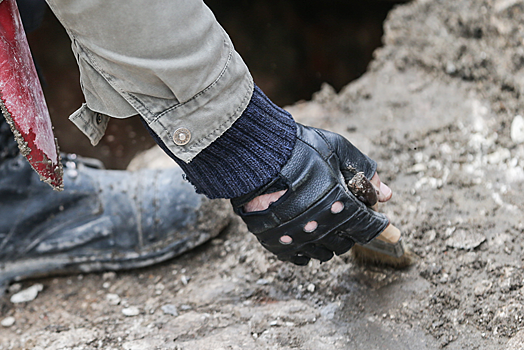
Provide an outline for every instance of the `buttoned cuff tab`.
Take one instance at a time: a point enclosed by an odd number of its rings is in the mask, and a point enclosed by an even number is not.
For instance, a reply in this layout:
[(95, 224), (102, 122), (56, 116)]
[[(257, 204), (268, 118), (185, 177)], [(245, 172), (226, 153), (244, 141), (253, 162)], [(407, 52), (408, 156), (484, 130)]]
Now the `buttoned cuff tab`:
[(106, 115), (90, 110), (85, 103), (79, 109), (72, 114), (69, 118), (89, 139), (92, 145), (95, 146), (97, 145), (104, 135), (106, 129), (110, 118)]
[(232, 50), (230, 58), (223, 71), (215, 81), (188, 101), (182, 102), (164, 111), (153, 118), (139, 106), (135, 106), (137, 110), (146, 121), (148, 125), (176, 157), (188, 163), (202, 151), (226, 132), (241, 115), (247, 106), (253, 93), (254, 84), (251, 76), (239, 55)]

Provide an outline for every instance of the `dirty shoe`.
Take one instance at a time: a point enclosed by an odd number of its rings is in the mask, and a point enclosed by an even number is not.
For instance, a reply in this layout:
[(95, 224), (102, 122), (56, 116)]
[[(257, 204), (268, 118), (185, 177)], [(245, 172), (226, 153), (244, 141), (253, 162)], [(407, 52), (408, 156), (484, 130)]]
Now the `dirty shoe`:
[(26, 160), (20, 156), (5, 159), (0, 162), (0, 296), (9, 282), (31, 277), (60, 273), (72, 273), (136, 268), (156, 263), (181, 254), (217, 235), (228, 223), (230, 216), (228, 201), (212, 201), (195, 193), (193, 187), (183, 180), (180, 168), (158, 170), (144, 169), (132, 171), (103, 170), (99, 161), (82, 159), (71, 154), (63, 158), (65, 191), (56, 193), (46, 184), (41, 182)]

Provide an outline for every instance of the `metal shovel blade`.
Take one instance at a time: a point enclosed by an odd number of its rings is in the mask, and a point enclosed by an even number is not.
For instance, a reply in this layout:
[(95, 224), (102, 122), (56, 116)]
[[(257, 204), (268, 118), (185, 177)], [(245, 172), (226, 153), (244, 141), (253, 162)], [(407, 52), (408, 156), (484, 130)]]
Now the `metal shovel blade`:
[(33, 168), (40, 176), (41, 180), (51, 185), (54, 189), (59, 191), (63, 189), (63, 172), (56, 141), (53, 134), (51, 121), (43, 93), (33, 61), (15, 0), (0, 0), (0, 106), (2, 113), (11, 127), (21, 152), (27, 159)]

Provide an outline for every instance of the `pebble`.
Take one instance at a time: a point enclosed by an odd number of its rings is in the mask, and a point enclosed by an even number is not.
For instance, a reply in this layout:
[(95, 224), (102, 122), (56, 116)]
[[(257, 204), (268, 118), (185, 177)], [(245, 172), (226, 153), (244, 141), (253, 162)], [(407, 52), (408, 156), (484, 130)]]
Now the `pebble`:
[(190, 277), (188, 277), (184, 275), (182, 275), (180, 279), (183, 285), (187, 285), (189, 283)]
[(39, 292), (43, 290), (43, 288), (44, 288), (42, 284), (36, 284), (32, 286), (11, 296), (10, 302), (15, 303), (19, 303), (28, 302), (34, 300), (37, 296)]
[(475, 248), (479, 246), (486, 241), (486, 237), (481, 234), (473, 232), (467, 232), (464, 230), (458, 230), (453, 233), (451, 237), (446, 241), (446, 245), (453, 248), (459, 249), (470, 250)]
[(121, 300), (121, 299), (118, 294), (109, 293), (106, 295), (106, 299), (110, 305), (116, 305), (120, 304)]
[(10, 316), (2, 320), (0, 323), (2, 326), (7, 328), (13, 326), (15, 322), (16, 321), (14, 317)]
[(306, 288), (308, 292), (312, 293), (314, 292), (316, 288), (314, 284), (310, 283), (312, 284), (309, 284)]
[(517, 142), (515, 143), (520, 143), (524, 142), (524, 119), (522, 116), (518, 115), (513, 119), (511, 126), (510, 134), (512, 141)]
[(172, 304), (167, 304), (163, 306), (162, 305), (161, 310), (165, 313), (163, 314), (168, 314), (176, 317), (177, 315), (178, 317), (178, 312), (176, 306)]
[(493, 283), (487, 280), (483, 280), (475, 285), (474, 290), (475, 295), (478, 296), (482, 296), (488, 292), (491, 288)]
[(102, 277), (103, 280), (114, 280), (116, 277), (116, 273), (114, 272), (107, 272), (103, 274)]
[(140, 309), (139, 311), (138, 307), (132, 306), (131, 307), (125, 308), (122, 311), (122, 312), (125, 316), (130, 317), (136, 316), (140, 314)]
[(8, 290), (9, 290), (9, 293), (15, 293), (19, 292), (22, 288), (22, 284), (20, 283), (15, 283), (11, 285)]

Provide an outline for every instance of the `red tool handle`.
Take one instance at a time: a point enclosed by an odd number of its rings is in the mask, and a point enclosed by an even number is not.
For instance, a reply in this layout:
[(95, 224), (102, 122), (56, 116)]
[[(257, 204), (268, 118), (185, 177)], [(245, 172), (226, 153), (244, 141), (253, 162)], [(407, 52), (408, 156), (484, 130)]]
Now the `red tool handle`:
[(22, 154), (26, 157), (34, 169), (39, 173), (42, 180), (58, 190), (63, 188), (62, 168), (49, 114), (43, 93), (33, 61), (15, 0), (0, 0), (0, 107), (5, 117), (13, 130)]

